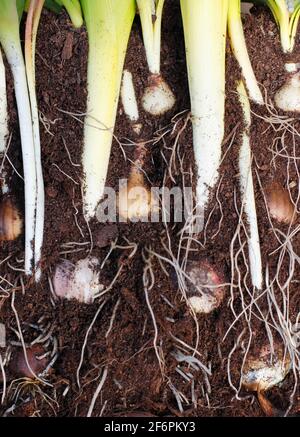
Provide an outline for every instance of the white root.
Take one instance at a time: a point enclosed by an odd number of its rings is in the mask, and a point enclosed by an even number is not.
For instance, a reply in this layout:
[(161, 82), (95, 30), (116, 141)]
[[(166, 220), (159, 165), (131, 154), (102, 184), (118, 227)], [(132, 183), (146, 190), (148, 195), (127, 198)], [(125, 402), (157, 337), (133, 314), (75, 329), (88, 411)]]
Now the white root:
[(0, 348), (6, 348), (6, 328), (4, 324), (2, 323), (0, 323)]
[(96, 390), (93, 395), (92, 400), (89, 406), (89, 407), (86, 418), (87, 417), (91, 417), (95, 406), (95, 404), (100, 393), (106, 380), (108, 373), (108, 369), (109, 368), (105, 367), (102, 374), (102, 378), (101, 378)]
[(261, 254), (256, 209), (251, 164), (251, 154), (249, 132), (251, 124), (250, 107), (245, 88), (241, 81), (238, 86), (239, 99), (243, 110), (245, 125), (245, 129), (243, 133), (239, 159), (240, 181), (240, 187), (243, 198), (243, 202), (245, 213), (247, 217), (249, 225), (249, 229), (248, 244), (250, 267), (252, 282), (253, 286), (261, 290), (263, 283)]

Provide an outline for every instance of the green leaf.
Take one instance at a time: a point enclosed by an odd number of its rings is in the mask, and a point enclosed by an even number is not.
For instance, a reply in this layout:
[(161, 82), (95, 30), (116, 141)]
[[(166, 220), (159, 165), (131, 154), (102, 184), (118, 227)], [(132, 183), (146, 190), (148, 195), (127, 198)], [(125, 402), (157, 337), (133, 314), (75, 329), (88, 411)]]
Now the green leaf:
[(23, 13), (25, 9), (25, 0), (16, 0), (17, 9), (19, 18), (20, 22), (21, 21)]
[(81, 7), (79, 0), (55, 0), (64, 6), (67, 11), (72, 22), (75, 28), (78, 28), (82, 26), (83, 22), (83, 18), (82, 14)]
[(300, 5), (300, 0), (294, 0), (294, 9), (298, 8), (296, 7)]
[(53, 0), (46, 0), (45, 3), (45, 7), (51, 11), (57, 14), (59, 14), (61, 12), (62, 8), (61, 4), (57, 1)]

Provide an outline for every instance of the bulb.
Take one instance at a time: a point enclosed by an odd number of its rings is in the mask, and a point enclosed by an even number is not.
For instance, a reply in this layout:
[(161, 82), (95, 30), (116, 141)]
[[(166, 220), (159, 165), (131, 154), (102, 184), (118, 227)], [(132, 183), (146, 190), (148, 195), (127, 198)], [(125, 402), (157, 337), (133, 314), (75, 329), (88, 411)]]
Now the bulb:
[(144, 175), (142, 170), (148, 151), (143, 142), (139, 142), (136, 146), (134, 163), (131, 168), (128, 183), (121, 188), (118, 197), (118, 208), (119, 214), (124, 220), (139, 221), (145, 221), (149, 220), (149, 216), (151, 213), (156, 214), (159, 212), (159, 201), (148, 188), (145, 184)]
[(63, 298), (70, 300), (71, 299), (75, 299), (83, 303), (92, 303), (96, 294), (103, 290), (103, 286), (99, 281), (99, 274), (96, 270), (99, 263), (97, 259), (93, 257), (88, 257), (74, 264), (67, 260), (62, 261), (56, 268), (53, 280), (54, 291), (57, 296)]
[(175, 102), (175, 97), (173, 93), (168, 85), (163, 79), (160, 75), (156, 75), (152, 74), (149, 79), (149, 86), (145, 90), (144, 94), (142, 98), (142, 103), (144, 110), (154, 116), (158, 116), (163, 114), (168, 111), (174, 106)]
[(21, 234), (22, 228), (22, 220), (20, 214), (18, 210), (9, 197), (1, 201), (0, 208), (0, 241), (10, 241), (14, 240)]
[(275, 103), (278, 108), (284, 111), (296, 112), (300, 112), (300, 73), (298, 72), (288, 77), (287, 81), (277, 92), (275, 96)]
[(158, 201), (151, 192), (145, 185), (143, 174), (138, 170), (133, 168), (131, 172), (128, 184), (121, 188), (119, 195), (118, 202), (119, 214), (124, 220), (139, 221), (148, 220), (150, 214), (159, 211)]
[(266, 198), (268, 207), (271, 217), (280, 222), (287, 224), (292, 224), (295, 218), (294, 214), (295, 210), (293, 203), (291, 201), (290, 196), (288, 190), (283, 188), (279, 183), (273, 182), (266, 190)]
[(220, 306), (225, 294), (225, 287), (222, 285), (225, 281), (222, 273), (218, 272), (208, 261), (190, 261), (186, 270), (186, 274), (189, 276), (190, 280), (186, 279), (188, 301), (195, 313), (204, 314), (208, 314)]
[(290, 369), (291, 363), (289, 355), (284, 354), (284, 348), (278, 343), (274, 345), (274, 354), (271, 353), (271, 347), (269, 344), (262, 347), (257, 354), (249, 355), (244, 366), (242, 378), (242, 384), (247, 390), (252, 391), (262, 392), (267, 390), (280, 383), (285, 377)]
[(22, 377), (33, 378), (34, 374), (38, 376), (40, 374), (46, 369), (48, 362), (47, 358), (38, 359), (46, 353), (43, 347), (39, 345), (35, 345), (26, 349), (26, 353), (28, 362), (30, 367), (34, 373), (32, 373), (27, 364), (26, 361), (23, 349), (19, 349), (12, 357), (11, 366), (12, 371), (17, 375)]

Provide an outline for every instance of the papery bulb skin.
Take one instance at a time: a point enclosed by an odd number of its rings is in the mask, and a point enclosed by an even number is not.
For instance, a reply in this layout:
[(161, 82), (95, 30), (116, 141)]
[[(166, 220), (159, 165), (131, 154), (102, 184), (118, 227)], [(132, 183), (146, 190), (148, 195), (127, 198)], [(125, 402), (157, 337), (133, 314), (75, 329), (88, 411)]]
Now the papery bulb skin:
[(9, 196), (8, 198), (3, 199), (0, 205), (0, 241), (12, 241), (18, 238), (22, 232), (23, 222), (19, 211)]
[(272, 218), (281, 223), (288, 224), (292, 224), (295, 220), (296, 217), (295, 208), (290, 198), (288, 190), (284, 188), (277, 182), (274, 182), (268, 186), (265, 191), (266, 193), (266, 200), (270, 215)]

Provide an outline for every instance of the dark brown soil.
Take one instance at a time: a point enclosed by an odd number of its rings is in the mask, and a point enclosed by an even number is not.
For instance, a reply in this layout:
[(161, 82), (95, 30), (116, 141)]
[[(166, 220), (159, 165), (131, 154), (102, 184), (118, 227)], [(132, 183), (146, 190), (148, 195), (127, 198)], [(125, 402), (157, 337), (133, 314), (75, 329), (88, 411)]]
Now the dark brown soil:
[[(168, 263), (160, 263), (155, 255), (149, 258), (149, 250), (168, 257), (163, 245), (168, 242), (165, 227), (162, 223), (112, 224), (104, 225), (94, 221), (89, 230), (82, 214), (80, 163), (83, 133), (82, 123), (86, 100), (87, 38), (85, 29), (73, 30), (65, 13), (56, 18), (51, 12), (43, 12), (38, 36), (36, 65), (38, 101), (42, 119), (41, 134), (46, 200), (45, 238), (42, 263), (43, 279), (38, 285), (23, 277), (17, 269), (22, 268), (23, 238), (11, 243), (1, 243), (0, 286), (10, 291), (0, 295), (0, 322), (6, 325), (8, 351), (12, 352), (9, 364), (5, 367), (8, 389), (0, 414), (20, 416), (86, 416), (104, 371), (108, 374), (92, 413), (96, 416), (152, 415), (157, 416), (264, 416), (256, 397), (242, 390), (236, 396), (233, 386), (238, 388), (243, 357), (248, 345), (255, 352), (268, 341), (265, 325), (261, 320), (262, 313), (271, 323), (267, 293), (258, 301), (261, 314), (255, 306), (249, 324), (243, 314), (224, 338), (235, 318), (232, 310), (240, 315), (243, 299), (246, 305), (250, 303), (252, 290), (245, 260), (241, 254), (237, 261), (241, 274), (241, 292), (228, 286), (226, 298), (218, 309), (209, 315), (198, 316), (196, 323), (180, 293), (174, 271)], [(178, 155), (182, 157), (184, 170), (193, 169), (192, 126), (187, 119), (190, 106), (179, 1), (167, 0), (164, 16), (161, 71), (177, 98), (176, 106), (163, 117), (155, 118), (144, 113), (140, 107), (140, 121), (143, 127), (140, 137), (147, 142), (150, 153), (145, 169), (152, 186), (166, 185), (183, 184), (183, 176), (177, 157), (172, 168), (173, 181), (168, 174), (166, 162), (170, 161), (176, 138)], [(209, 221), (191, 255), (193, 259), (206, 259), (230, 281), (232, 270), (230, 247), (238, 225), (241, 202), (239, 193), (238, 158), (243, 121), (235, 89), (241, 73), (227, 45), (226, 120), (220, 183), (211, 200), (206, 216)], [(274, 140), (283, 133), (272, 128), (266, 120), (270, 115), (267, 109), (253, 105), (251, 140), (253, 155), (253, 170), (264, 270), (268, 266), (270, 278), (274, 277), (279, 261), (278, 242), (269, 222), (262, 189), (275, 180), (288, 187), (295, 202), (299, 195), (299, 160), (278, 156), (274, 160)], [(93, 236), (92, 255), (103, 262), (113, 241), (126, 248), (113, 250), (101, 271), (101, 279), (106, 287), (121, 272), (103, 301), (88, 306), (71, 301), (54, 300), (48, 283), (60, 258), (66, 258), (74, 262), (87, 256), (91, 249), (90, 232)], [(278, 30), (268, 11), (258, 8), (245, 21), (245, 33), (249, 52), (258, 81), (265, 88), (268, 101), (272, 101), (275, 91), (284, 83), (284, 59), (281, 53)], [(42, 346), (51, 352), (57, 350), (57, 358), (45, 377), (47, 385), (39, 381), (20, 385), (19, 374), (13, 361), (20, 353), (18, 322), (21, 327), (25, 343), (29, 345), (43, 332), (52, 332)], [(115, 132), (107, 184), (117, 189), (119, 178), (127, 178), (134, 150), (127, 140), (138, 141), (120, 103)], [(134, 23), (125, 64), (133, 75), (139, 102), (147, 82), (148, 74), (138, 16)], [(173, 357), (179, 345), (175, 337), (198, 350), (197, 358), (212, 371), (209, 376), (182, 363), (180, 369), (192, 373), (193, 381), (187, 382), (178, 371), (178, 361)], [(9, 105), (12, 140), (8, 155), (18, 173), (22, 172), (17, 116), (11, 76), (8, 76)], [(268, 392), (268, 397), (281, 414), (288, 408), (295, 381), (291, 371), (282, 384)], [(300, 303), (299, 268), (296, 264), (288, 290), (291, 323), (295, 323)], [(10, 167), (12, 194), (21, 209), (23, 202), (22, 181)], [(178, 251), (180, 225), (168, 224), (173, 253)], [(149, 260), (155, 277), (153, 285), (145, 294), (143, 278)], [(287, 279), (290, 268), (290, 258), (285, 252), (278, 277), (281, 284)], [(299, 412), (299, 387), (297, 387), (289, 415)], [(286, 132), (286, 154), (293, 156), (293, 136)], [(300, 242), (297, 232), (292, 241), (294, 252), (299, 254)], [(275, 296), (279, 306), (283, 306), (283, 298), (275, 282)], [(87, 341), (78, 378), (77, 370), (81, 360), (81, 352), (88, 331)], [(276, 229), (286, 233), (289, 227), (275, 223)], [(300, 131), (300, 122), (292, 115), (294, 127)], [(149, 302), (156, 320), (157, 333), (154, 328)], [(245, 231), (241, 228), (240, 241), (246, 242)], [(238, 238), (233, 245), (235, 255), (239, 247)], [(182, 411), (174, 393), (181, 396)], [(295, 150), (299, 151), (299, 138), (295, 138)], [(133, 244), (137, 245), (136, 253), (131, 257)], [(164, 362), (159, 365), (157, 351)], [(292, 228), (299, 227), (299, 218)]]

